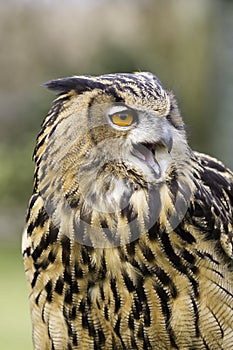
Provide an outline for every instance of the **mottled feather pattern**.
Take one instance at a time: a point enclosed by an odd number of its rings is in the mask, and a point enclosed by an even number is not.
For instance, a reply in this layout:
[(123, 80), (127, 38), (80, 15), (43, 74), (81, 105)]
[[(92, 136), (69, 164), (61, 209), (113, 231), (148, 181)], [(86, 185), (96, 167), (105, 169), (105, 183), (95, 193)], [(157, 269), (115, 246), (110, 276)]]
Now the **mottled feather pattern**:
[[(26, 228), (23, 237), (23, 252), (26, 275), (30, 290), (30, 305), (32, 321), (34, 350), (81, 350), (164, 349), (229, 350), (233, 348), (233, 281), (232, 268), (233, 248), (232, 243), (233, 227), (233, 173), (219, 161), (211, 157), (191, 150), (187, 142), (185, 128), (174, 95), (163, 88), (159, 80), (151, 73), (110, 74), (97, 77), (83, 76), (54, 80), (44, 85), (59, 94), (43, 123), (34, 151), (35, 171), (34, 191), (29, 204)], [(129, 112), (134, 118), (132, 124), (124, 126)], [(112, 122), (112, 115), (121, 120), (118, 126)]]

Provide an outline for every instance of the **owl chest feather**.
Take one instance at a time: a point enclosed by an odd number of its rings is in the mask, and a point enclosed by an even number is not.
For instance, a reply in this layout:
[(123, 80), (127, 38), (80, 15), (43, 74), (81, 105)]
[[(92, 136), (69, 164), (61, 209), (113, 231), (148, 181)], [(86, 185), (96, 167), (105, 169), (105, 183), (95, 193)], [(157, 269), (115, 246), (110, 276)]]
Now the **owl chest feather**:
[[(219, 265), (220, 257), (212, 252), (212, 244), (204, 241), (191, 242), (191, 235), (193, 239), (200, 234), (190, 227), (188, 231), (190, 235), (189, 242), (183, 240), (177, 232), (170, 233), (154, 232), (153, 238), (146, 234), (136, 241), (124, 246), (109, 248), (96, 248), (86, 247), (72, 241), (66, 237), (60, 237), (59, 250), (57, 244), (48, 247), (43, 256), (37, 260), (37, 271), (34, 271), (34, 278), (31, 282), (34, 288), (31, 298), (35, 328), (39, 327), (38, 335), (41, 331), (39, 319), (43, 318), (45, 324), (50, 330), (50, 342), (60, 344), (60, 332), (64, 333), (62, 344), (67, 344), (56, 349), (68, 349), (68, 344), (72, 344), (73, 349), (95, 348), (94, 343), (98, 344), (98, 349), (122, 349), (126, 348), (135, 349), (187, 349), (192, 346), (201, 349), (205, 349), (203, 339), (211, 329), (213, 339), (208, 341), (213, 342), (221, 332), (221, 324), (226, 321), (231, 323), (233, 316), (229, 311), (233, 303), (229, 293), (233, 291), (233, 285), (229, 281), (226, 270)], [(54, 254), (57, 250), (57, 256), (55, 261), (43, 267), (43, 259), (47, 261)], [(219, 309), (219, 298), (225, 298), (226, 303)], [(216, 288), (221, 285), (221, 289)]]
[[(219, 267), (218, 256), (211, 253), (211, 245), (201, 242), (192, 248), (183, 243), (174, 232), (174, 236), (158, 237), (157, 241), (149, 244), (146, 238), (132, 246), (103, 250), (100, 256), (94, 252), (83, 292), (81, 300), (77, 294), (77, 305), (81, 305), (78, 320), (74, 321), (76, 331), (80, 328), (80, 334), (90, 334), (93, 328), (92, 336), (100, 341), (100, 335), (96, 336), (97, 329), (104, 334), (106, 349), (114, 344), (115, 348), (157, 349), (158, 343), (161, 349), (175, 348), (184, 349), (193, 346), (204, 350), (204, 339), (211, 328), (212, 340), (208, 340), (214, 345), (216, 337), (221, 333), (221, 326), (228, 318), (229, 325), (232, 321), (233, 313), (229, 311), (233, 304), (229, 291), (233, 292), (233, 285), (227, 281), (227, 273), (224, 268)], [(227, 302), (219, 309), (219, 298), (224, 298)], [(220, 284), (223, 289), (216, 289)], [(218, 317), (218, 323), (214, 316)], [(98, 259), (100, 264), (98, 269)], [(210, 264), (210, 255), (212, 260)]]

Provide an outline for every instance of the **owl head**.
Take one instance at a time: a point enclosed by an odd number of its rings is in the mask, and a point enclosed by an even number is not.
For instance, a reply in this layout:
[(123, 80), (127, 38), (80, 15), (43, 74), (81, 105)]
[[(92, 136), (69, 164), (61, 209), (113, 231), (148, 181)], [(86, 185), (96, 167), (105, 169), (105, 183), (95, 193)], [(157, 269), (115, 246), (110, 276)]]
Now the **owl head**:
[[(188, 166), (191, 153), (187, 143), (184, 125), (173, 94), (163, 88), (157, 77), (150, 73), (127, 74), (119, 73), (99, 76), (78, 76), (50, 81), (44, 85), (59, 94), (44, 122), (37, 140), (34, 157), (36, 163), (35, 188), (41, 195), (45, 203), (46, 210), (63, 233), (73, 234), (82, 243), (94, 245), (101, 241), (117, 244), (124, 244), (139, 237), (142, 232), (147, 232), (156, 223), (173, 226), (170, 222), (180, 220), (181, 213), (177, 214), (177, 207), (183, 214), (187, 209), (191, 191), (189, 183), (190, 172)], [(167, 223), (162, 223), (162, 212), (169, 216)], [(83, 243), (83, 235), (88, 236), (87, 241)]]

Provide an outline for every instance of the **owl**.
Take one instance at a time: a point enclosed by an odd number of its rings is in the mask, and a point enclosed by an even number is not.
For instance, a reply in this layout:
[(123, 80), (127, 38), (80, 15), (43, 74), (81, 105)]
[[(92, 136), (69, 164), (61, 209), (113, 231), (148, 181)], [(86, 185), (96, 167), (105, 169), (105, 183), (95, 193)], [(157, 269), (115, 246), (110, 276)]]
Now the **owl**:
[(209, 156), (193, 151), (188, 144), (184, 123), (173, 93), (164, 88), (158, 78), (151, 73), (141, 72), (132, 74), (117, 73), (98, 76), (79, 76), (49, 81), (46, 86), (58, 95), (43, 123), (38, 136), (34, 153), (35, 169), (33, 193), (29, 205), (22, 245), (26, 276), (30, 292), (29, 296), (34, 350), (118, 350), (187, 349), (228, 350), (233, 349), (233, 214), (233, 173), (219, 161)]

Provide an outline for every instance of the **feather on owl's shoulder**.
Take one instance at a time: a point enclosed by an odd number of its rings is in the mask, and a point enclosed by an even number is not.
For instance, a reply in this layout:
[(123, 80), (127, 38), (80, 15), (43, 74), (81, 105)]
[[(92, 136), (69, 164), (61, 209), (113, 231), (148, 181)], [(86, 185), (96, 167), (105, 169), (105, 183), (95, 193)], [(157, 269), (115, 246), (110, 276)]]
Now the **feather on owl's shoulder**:
[(233, 172), (225, 166), (222, 162), (208, 155), (196, 152), (194, 152), (194, 158), (192, 159), (194, 180), (196, 187), (192, 204), (192, 219), (196, 226), (198, 226), (206, 236), (206, 239), (213, 239), (219, 241), (220, 245), (230, 258), (233, 258)]

